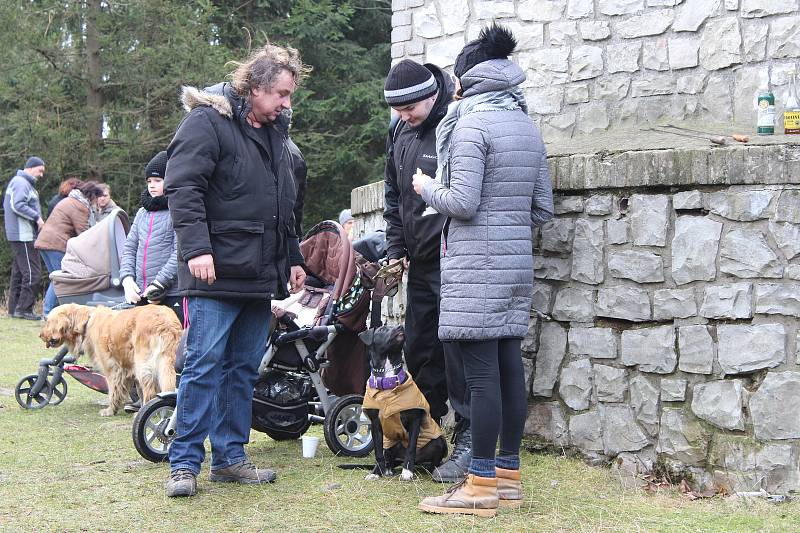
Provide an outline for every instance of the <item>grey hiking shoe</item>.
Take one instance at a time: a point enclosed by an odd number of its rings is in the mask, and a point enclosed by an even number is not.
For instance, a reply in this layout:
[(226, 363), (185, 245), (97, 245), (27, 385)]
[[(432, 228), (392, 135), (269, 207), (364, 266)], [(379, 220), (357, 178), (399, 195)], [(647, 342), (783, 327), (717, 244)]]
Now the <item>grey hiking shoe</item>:
[(462, 481), (467, 475), (472, 456), (471, 428), (464, 423), (461, 428), (457, 428), (457, 430), (453, 437), (454, 446), (451, 454), (447, 461), (435, 468), (432, 474), (432, 479), (437, 482), (442, 483), (456, 483)]
[(166, 497), (188, 497), (196, 495), (197, 491), (197, 486), (196, 475), (188, 469), (179, 469), (171, 473), (166, 485)]
[(230, 466), (211, 470), (209, 479), (213, 482), (234, 482), (246, 484), (254, 484), (271, 483), (275, 481), (277, 477), (276, 471), (269, 469), (258, 469), (248, 458), (243, 461)]

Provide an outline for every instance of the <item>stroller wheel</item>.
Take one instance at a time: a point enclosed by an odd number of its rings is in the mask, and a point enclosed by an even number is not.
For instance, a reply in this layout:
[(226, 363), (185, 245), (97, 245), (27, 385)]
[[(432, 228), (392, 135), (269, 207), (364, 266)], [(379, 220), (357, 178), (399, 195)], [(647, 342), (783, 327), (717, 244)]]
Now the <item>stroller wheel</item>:
[(63, 401), (67, 394), (68, 388), (67, 383), (62, 376), (58, 382), (52, 388), (52, 395), (50, 403), (52, 405), (58, 405)]
[(324, 432), (326, 443), (333, 453), (338, 456), (357, 457), (365, 457), (372, 451), (373, 447), (370, 419), (362, 413), (363, 396), (356, 394), (351, 394), (340, 398), (334, 403), (329, 413), (325, 415)]
[(53, 390), (47, 382), (38, 393), (32, 393), (38, 379), (38, 375), (32, 374), (22, 378), (17, 384), (15, 388), (15, 398), (17, 402), (22, 408), (29, 409), (41, 409), (48, 405), (53, 394)]
[(174, 437), (168, 437), (164, 432), (175, 411), (176, 403), (176, 395), (170, 395), (166, 397), (156, 397), (140, 408), (134, 419), (132, 427), (132, 435), (135, 448), (142, 457), (153, 462), (163, 462), (168, 460), (168, 449)]

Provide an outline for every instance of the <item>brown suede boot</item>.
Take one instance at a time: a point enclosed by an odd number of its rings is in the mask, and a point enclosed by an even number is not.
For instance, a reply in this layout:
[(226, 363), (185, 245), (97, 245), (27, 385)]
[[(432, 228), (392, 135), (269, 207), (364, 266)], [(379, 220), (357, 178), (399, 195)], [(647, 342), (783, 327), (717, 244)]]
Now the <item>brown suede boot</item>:
[(522, 490), (519, 470), (509, 470), (496, 467), (497, 489), (499, 500), (499, 506), (505, 508), (519, 508), (522, 503)]
[(418, 507), (425, 512), (443, 514), (469, 514), (484, 517), (495, 517), (498, 506), (497, 479), (480, 477), (469, 473), (464, 480), (450, 488), (443, 496), (435, 497), (425, 497)]

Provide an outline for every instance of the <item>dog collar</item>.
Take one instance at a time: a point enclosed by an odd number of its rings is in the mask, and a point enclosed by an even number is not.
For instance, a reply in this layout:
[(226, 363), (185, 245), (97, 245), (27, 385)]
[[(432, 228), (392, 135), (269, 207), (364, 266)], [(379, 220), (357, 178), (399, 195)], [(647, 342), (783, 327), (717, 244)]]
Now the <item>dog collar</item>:
[(396, 376), (380, 377), (371, 374), (368, 383), (369, 387), (378, 390), (384, 390), (393, 389), (402, 384), (407, 380), (408, 376), (406, 372), (402, 368)]

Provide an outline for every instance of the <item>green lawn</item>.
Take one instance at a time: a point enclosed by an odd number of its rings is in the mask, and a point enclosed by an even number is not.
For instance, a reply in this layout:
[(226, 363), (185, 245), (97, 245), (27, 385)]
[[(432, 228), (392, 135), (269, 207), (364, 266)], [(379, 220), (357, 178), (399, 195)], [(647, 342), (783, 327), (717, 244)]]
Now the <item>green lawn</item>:
[(0, 317), (0, 531), (380, 531), (535, 531), (539, 532), (716, 531), (800, 531), (800, 503), (775, 505), (764, 502), (717, 498), (690, 502), (672, 489), (652, 495), (637, 489), (623, 489), (609, 470), (589, 467), (577, 460), (556, 456), (523, 454), (523, 477), (527, 499), (521, 510), (501, 512), (495, 519), (424, 515), (415, 508), (421, 497), (441, 492), (442, 486), (423, 479), (404, 484), (398, 480), (363, 481), (364, 472), (336, 468), (344, 461), (333, 456), (323, 443), (316, 459), (302, 460), (299, 442), (275, 442), (255, 431), (248, 452), (257, 465), (275, 467), (279, 473), (278, 483), (264, 487), (208, 483), (206, 468), (201, 475), (197, 498), (174, 500), (164, 497), (163, 483), (168, 473), (168, 466), (152, 464), (138, 457), (130, 438), (131, 415), (102, 418), (97, 414), (105, 397), (68, 378), (70, 390), (64, 403), (37, 411), (23, 411), (13, 398), (13, 388), (20, 377), (35, 371), (38, 359), (54, 351), (44, 350), (34, 323)]

